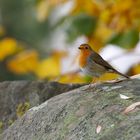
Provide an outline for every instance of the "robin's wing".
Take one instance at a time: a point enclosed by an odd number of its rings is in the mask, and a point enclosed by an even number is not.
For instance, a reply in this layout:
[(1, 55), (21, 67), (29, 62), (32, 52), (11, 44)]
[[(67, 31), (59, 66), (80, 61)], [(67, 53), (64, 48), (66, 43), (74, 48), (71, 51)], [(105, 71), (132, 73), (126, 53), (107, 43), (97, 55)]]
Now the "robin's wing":
[(114, 70), (114, 68), (108, 63), (98, 54), (94, 52), (90, 55), (90, 60), (91, 60), (100, 65), (104, 67), (108, 70)]
[(107, 62), (98, 54), (95, 52), (94, 52), (89, 56), (91, 61), (93, 61), (98, 64), (106, 68), (108, 72), (114, 72), (124, 77), (129, 78), (128, 76), (121, 73), (115, 69)]

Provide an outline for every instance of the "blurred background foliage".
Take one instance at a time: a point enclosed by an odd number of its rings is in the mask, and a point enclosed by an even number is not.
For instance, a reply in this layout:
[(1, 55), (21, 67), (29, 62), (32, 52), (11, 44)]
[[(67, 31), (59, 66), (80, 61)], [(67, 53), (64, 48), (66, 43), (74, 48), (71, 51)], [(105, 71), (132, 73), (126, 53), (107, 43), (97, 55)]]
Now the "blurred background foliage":
[[(72, 65), (76, 62), (78, 49), (77, 48), (81, 43), (86, 42), (93, 46), (95, 51), (99, 52), (109, 44), (113, 44), (125, 51), (124, 55), (131, 52), (134, 52), (139, 43), (140, 21), (140, 0), (105, 0), (55, 0), (21, 0), (23, 1), (15, 0), (0, 0), (0, 81), (9, 80), (17, 80), (21, 79), (34, 80), (38, 79), (45, 80), (56, 80), (63, 83), (80, 82), (88, 82), (92, 79), (79, 73), (78, 67)], [(125, 71), (127, 74), (132, 75), (140, 73), (140, 57), (138, 57), (136, 63), (132, 63)], [(101, 80), (105, 80), (118, 77), (115, 75), (109, 74), (101, 77)], [(138, 51), (136, 56), (140, 56), (140, 50), (138, 55)], [(126, 63), (129, 63), (129, 56)], [(72, 72), (70, 68), (74, 68)]]

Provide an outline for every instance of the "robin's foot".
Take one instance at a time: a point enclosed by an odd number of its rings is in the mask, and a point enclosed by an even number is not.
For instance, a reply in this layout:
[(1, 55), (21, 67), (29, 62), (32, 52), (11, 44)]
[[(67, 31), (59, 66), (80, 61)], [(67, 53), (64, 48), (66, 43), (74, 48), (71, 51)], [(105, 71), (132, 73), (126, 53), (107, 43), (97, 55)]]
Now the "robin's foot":
[(91, 83), (88, 85), (83, 89), (82, 90), (82, 91), (94, 89), (95, 90), (100, 83)]
[(88, 89), (91, 88), (91, 84), (88, 85), (80, 90), (84, 91)]

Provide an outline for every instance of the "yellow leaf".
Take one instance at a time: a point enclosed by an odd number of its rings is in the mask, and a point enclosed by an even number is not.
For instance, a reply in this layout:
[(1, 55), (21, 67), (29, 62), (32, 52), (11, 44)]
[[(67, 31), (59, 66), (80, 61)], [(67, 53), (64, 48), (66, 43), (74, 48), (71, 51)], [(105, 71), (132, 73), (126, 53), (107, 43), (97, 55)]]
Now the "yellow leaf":
[(40, 61), (37, 68), (36, 67), (35, 74), (41, 79), (43, 79), (47, 77), (52, 78), (54, 78), (60, 75), (61, 71), (61, 62), (62, 58), (64, 58), (67, 54), (67, 52), (63, 51), (56, 50), (52, 52), (51, 56), (45, 59)]
[(85, 83), (86, 81), (86, 79), (80, 75), (78, 74), (66, 74), (68, 75), (61, 76), (59, 80), (57, 80), (61, 83)]
[(100, 77), (99, 80), (102, 81), (106, 81), (116, 79), (118, 78), (118, 75), (113, 73), (106, 73)]
[[(99, 15), (99, 24), (101, 23), (106, 25), (107, 27), (112, 29), (116, 32), (121, 32), (129, 29), (135, 27), (135, 28), (139, 28), (139, 24), (140, 6), (140, 1), (138, 0), (135, 1), (135, 2), (132, 0), (125, 0), (122, 2), (121, 0), (118, 0), (114, 1), (106, 1), (102, 2), (104, 6), (102, 6), (102, 10)], [(100, 25), (99, 27), (96, 28), (100, 28)]]
[(100, 18), (100, 20), (104, 22), (108, 23), (109, 20), (111, 16), (111, 13), (109, 9), (105, 9), (102, 13), (101, 11)]
[(122, 3), (122, 0), (118, 0), (113, 6), (112, 9), (114, 14), (115, 13), (120, 13), (128, 11), (127, 12), (130, 10), (131, 10), (131, 9), (133, 5), (133, 0), (124, 0)]
[(40, 62), (39, 63), (37, 68), (35, 72), (36, 75), (41, 79), (43, 79), (47, 77), (54, 77), (60, 75), (60, 69), (61, 71), (60, 66), (60, 60), (55, 58), (56, 57), (50, 57), (46, 59), (45, 59)]
[(0, 61), (4, 60), (6, 57), (16, 52), (16, 51), (18, 47), (17, 48), (17, 44), (16, 40), (15, 40), (11, 38), (6, 38), (0, 41)]
[(38, 3), (37, 8), (37, 17), (38, 21), (42, 22), (48, 17), (50, 4), (49, 5), (49, 1), (43, 0), (42, 0)]
[(137, 65), (132, 68), (132, 75), (135, 75), (140, 73), (140, 64)]
[(100, 6), (98, 2), (97, 1), (89, 0), (85, 1), (87, 0), (75, 0), (75, 4), (72, 12), (74, 14), (76, 14), (80, 12), (85, 12), (89, 14), (90, 15), (96, 16), (99, 15), (100, 11)]
[(38, 64), (38, 53), (36, 51), (32, 50), (27, 50), (25, 51), (24, 51), (15, 56), (11, 61), (10, 59), (7, 63), (7, 67), (9, 68), (9, 70), (17, 74), (25, 74), (29, 72), (34, 72)]

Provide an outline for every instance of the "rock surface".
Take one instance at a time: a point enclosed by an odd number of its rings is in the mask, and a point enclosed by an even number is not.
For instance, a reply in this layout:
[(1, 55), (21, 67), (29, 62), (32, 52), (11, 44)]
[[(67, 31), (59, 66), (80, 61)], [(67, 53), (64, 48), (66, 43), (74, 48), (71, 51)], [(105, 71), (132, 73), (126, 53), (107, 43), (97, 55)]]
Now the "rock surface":
[(0, 85), (0, 119), (1, 131), (5, 129), (19, 117), (28, 109), (34, 106), (38, 105), (42, 103), (48, 99), (54, 96), (58, 95), (62, 93), (76, 88), (80, 86), (81, 85), (70, 85), (62, 84), (55, 82), (31, 81), (13, 81), (15, 82), (9, 81), (5, 81), (7, 82), (1, 82)]
[[(123, 112), (127, 107), (136, 102), (140, 102), (140, 80), (133, 79), (135, 80), (128, 80), (117, 83), (100, 84), (95, 87), (87, 88), (87, 86), (82, 87), (54, 97), (48, 100), (42, 104), (38, 106), (32, 108), (28, 111), (20, 118), (6, 130), (0, 135), (0, 140), (140, 140), (140, 109), (138, 106), (132, 111), (125, 115)], [(132, 98), (127, 100), (120, 98), (120, 94), (121, 94)]]

